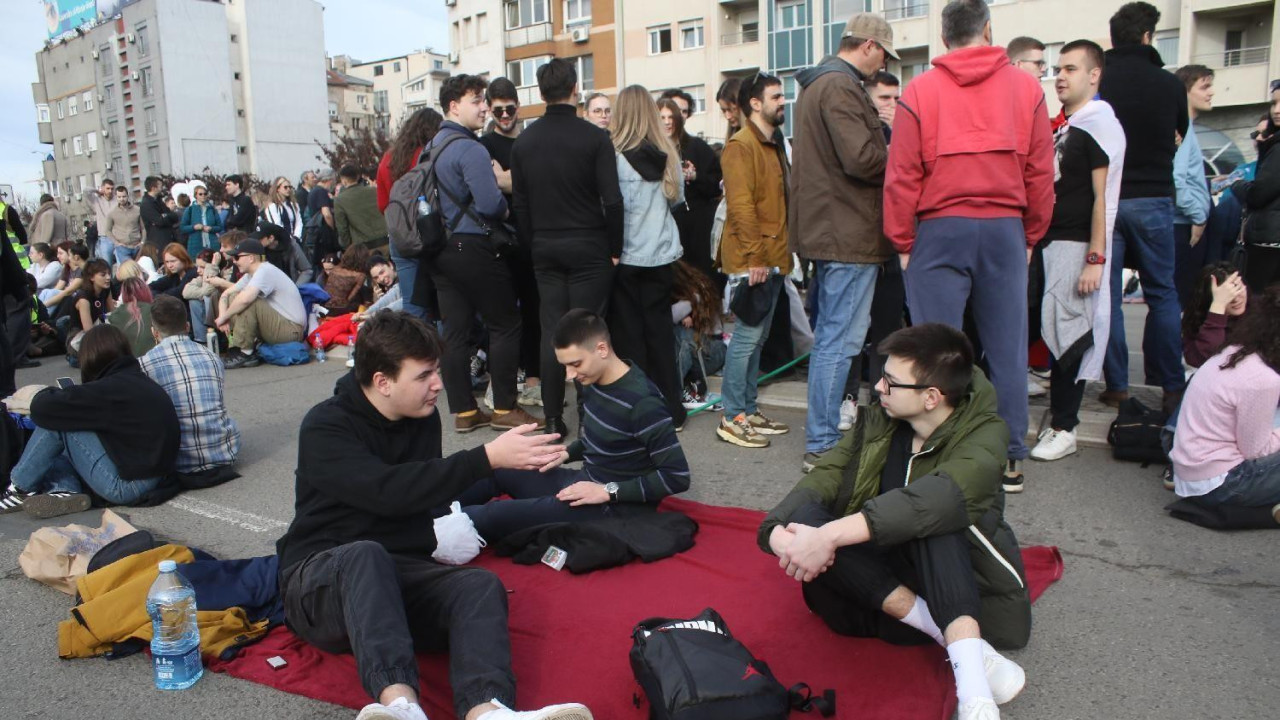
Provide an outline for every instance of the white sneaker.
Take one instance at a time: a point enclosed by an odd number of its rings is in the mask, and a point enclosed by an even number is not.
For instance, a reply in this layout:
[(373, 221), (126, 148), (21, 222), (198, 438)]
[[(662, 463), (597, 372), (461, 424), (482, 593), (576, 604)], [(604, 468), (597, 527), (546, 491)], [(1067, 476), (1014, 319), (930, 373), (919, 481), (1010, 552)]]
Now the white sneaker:
[(591, 712), (583, 705), (577, 703), (561, 704), (548, 706), (539, 710), (525, 711), (515, 711), (508, 708), (497, 700), (490, 700), (497, 708), (479, 716), (478, 720), (594, 720)]
[(843, 431), (851, 430), (856, 421), (858, 408), (852, 395), (846, 395), (839, 408), (839, 417), (838, 430)]
[(1000, 716), (996, 703), (986, 698), (972, 698), (957, 707), (956, 720), (998, 720)]
[(1029, 397), (1040, 397), (1045, 395), (1047, 391), (1040, 383), (1035, 380), (1032, 376), (1028, 375), (1027, 384), (1027, 392)]
[(520, 390), (517, 400), (519, 405), (527, 407), (540, 407), (544, 405), (541, 396), (541, 385), (527, 386), (527, 385)]
[(355, 720), (427, 720), (427, 716), (418, 704), (410, 702), (405, 698), (400, 697), (388, 705), (373, 703), (365, 706), (357, 716)]
[(493, 389), (493, 385), (492, 381), (487, 385), (483, 401), (490, 411), (494, 411)]
[(1038, 444), (1029, 452), (1032, 459), (1040, 461), (1055, 461), (1077, 452), (1077, 436), (1075, 431), (1058, 430), (1051, 427), (1040, 432)]
[(984, 668), (989, 686), (996, 704), (1003, 705), (1014, 699), (1024, 688), (1026, 680), (1025, 671), (1017, 664), (998, 653), (987, 641), (982, 640)]

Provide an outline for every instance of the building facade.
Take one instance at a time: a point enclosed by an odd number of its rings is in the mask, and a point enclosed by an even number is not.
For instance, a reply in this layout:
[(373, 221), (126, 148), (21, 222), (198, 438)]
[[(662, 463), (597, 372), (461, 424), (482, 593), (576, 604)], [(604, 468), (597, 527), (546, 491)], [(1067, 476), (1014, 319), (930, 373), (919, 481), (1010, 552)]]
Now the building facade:
[(433, 84), (437, 98), (440, 79), (448, 75), (448, 56), (429, 49), (413, 53), (366, 62), (348, 59), (350, 75), (373, 83), (375, 128), (393, 135), (412, 111), (406, 103), (406, 92), (413, 96), (414, 107), (420, 107), (424, 96), (430, 95)]
[(363, 130), (374, 130), (376, 125), (374, 109), (374, 84), (370, 81), (347, 74), (345, 64), (339, 59), (333, 62), (326, 75), (328, 91), (328, 113), (330, 128), (330, 141), (334, 143), (354, 132), (358, 133)]
[[(210, 0), (137, 0), (120, 7), (120, 14), (48, 46), (36, 54), (38, 80), (32, 87), (41, 142), (52, 145), (52, 159), (43, 162), (44, 191), (59, 197), (78, 229), (89, 213), (83, 197), (107, 177), (136, 190), (148, 175), (212, 172), (249, 172), (260, 176), (293, 175), (316, 164), (316, 142), (328, 142), (322, 10), (316, 0), (239, 0), (228, 4)], [(276, 30), (284, 25), (292, 29), (282, 37)]]

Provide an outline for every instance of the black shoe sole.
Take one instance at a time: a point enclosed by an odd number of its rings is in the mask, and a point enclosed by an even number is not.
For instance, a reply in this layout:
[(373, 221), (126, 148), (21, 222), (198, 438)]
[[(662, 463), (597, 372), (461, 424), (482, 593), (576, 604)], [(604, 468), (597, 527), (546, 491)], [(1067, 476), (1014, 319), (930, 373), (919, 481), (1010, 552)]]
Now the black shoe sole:
[(91, 503), (87, 494), (75, 494), (68, 496), (57, 496), (42, 494), (38, 494), (26, 499), (22, 507), (28, 515), (41, 519), (46, 519), (88, 510)]

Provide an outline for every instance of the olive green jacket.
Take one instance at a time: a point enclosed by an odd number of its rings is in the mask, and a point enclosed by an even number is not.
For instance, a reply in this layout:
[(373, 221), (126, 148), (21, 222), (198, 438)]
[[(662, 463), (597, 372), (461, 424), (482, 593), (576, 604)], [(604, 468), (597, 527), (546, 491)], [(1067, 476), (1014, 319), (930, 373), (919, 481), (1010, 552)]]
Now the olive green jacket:
[(860, 408), (857, 424), (767, 516), (759, 530), (758, 543), (765, 552), (771, 552), (768, 541), (774, 526), (787, 523), (799, 508), (816, 502), (838, 517), (862, 512), (867, 521), (873, 543), (887, 548), (913, 539), (964, 531), (970, 541), (970, 554), (983, 605), (980, 623), (983, 637), (997, 647), (1014, 648), (1026, 646), (1031, 624), (1029, 593), (1016, 537), (1003, 518), (1004, 497), (1000, 482), (1007, 456), (1008, 428), (997, 414), (995, 389), (977, 368), (967, 396), (910, 460), (905, 486), (879, 495), (881, 473), (887, 459), (891, 438), (900, 421), (892, 419), (878, 406)]

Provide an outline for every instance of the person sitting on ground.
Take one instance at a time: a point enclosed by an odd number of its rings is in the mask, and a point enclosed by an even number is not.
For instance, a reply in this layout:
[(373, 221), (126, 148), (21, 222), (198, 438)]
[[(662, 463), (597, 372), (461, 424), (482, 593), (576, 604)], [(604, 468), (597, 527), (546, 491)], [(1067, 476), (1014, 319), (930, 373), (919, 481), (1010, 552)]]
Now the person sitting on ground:
[(155, 346), (155, 341), (152, 335), (152, 308), (153, 296), (149, 287), (140, 278), (134, 277), (123, 282), (119, 303), (107, 316), (106, 322), (120, 329), (128, 337), (133, 357), (140, 357)]
[(1185, 363), (1193, 368), (1199, 368), (1211, 357), (1223, 349), (1227, 343), (1228, 330), (1246, 313), (1248, 291), (1241, 276), (1230, 263), (1222, 262), (1202, 269), (1200, 281), (1184, 314), (1182, 322), (1182, 338)]
[(284, 272), (263, 259), (264, 248), (258, 240), (250, 238), (241, 242), (230, 256), (243, 276), (233, 289), (223, 293), (219, 302), (219, 313), (215, 324), (220, 331), (231, 334), (232, 342), (225, 365), (227, 369), (258, 366), (261, 361), (256, 352), (258, 343), (275, 344), (301, 341), (305, 335), (307, 316), (298, 288)]
[(1004, 498), (1001, 479), (1006, 460), (1008, 429), (998, 414), (994, 387), (974, 365), (972, 348), (962, 332), (936, 322), (898, 330), (882, 341), (878, 351), (888, 359), (878, 383), (880, 406), (860, 408), (854, 427), (766, 517), (758, 533), (759, 548), (780, 558), (779, 566), (802, 584), (804, 602), (838, 634), (880, 638), (897, 645), (933, 641), (945, 646), (955, 672), (960, 720), (999, 717), (996, 705), (1010, 701), (1026, 683), (1023, 671), (991, 647), (1020, 648), (1028, 642), (1031, 625), (1030, 602), (1017, 541), (1003, 518)]
[(380, 256), (375, 256), (370, 267), (370, 277), (377, 287), (381, 287), (383, 291), (376, 301), (363, 312), (356, 313), (352, 318), (352, 322), (361, 323), (374, 314), (383, 310), (403, 310), (403, 301), (400, 284), (398, 280), (396, 270), (392, 262)]
[(1253, 298), (1248, 311), (1238, 322), (1230, 336), (1228, 346), (1206, 361), (1193, 377), (1181, 405), (1171, 454), (1175, 492), (1182, 498), (1194, 498), (1195, 503), (1210, 507), (1227, 506), (1257, 508), (1259, 513), (1269, 512), (1280, 525), (1280, 339), (1280, 283)]
[(218, 357), (202, 344), (190, 340), (186, 306), (176, 298), (163, 295), (156, 298), (151, 307), (151, 331), (157, 345), (138, 360), (142, 371), (164, 389), (174, 406), (180, 431), (180, 442), (175, 468), (178, 473), (202, 473), (234, 464), (240, 448), (240, 432), (235, 422), (228, 414), (224, 397), (224, 369)]
[(144, 243), (139, 249), (135, 260), (142, 273), (142, 277), (146, 283), (150, 283), (156, 280), (160, 275), (159, 268), (162, 264), (160, 258), (159, 249), (149, 243)]
[(67, 347), (69, 362), (75, 359), (84, 333), (96, 325), (105, 323), (107, 315), (116, 307), (116, 300), (111, 293), (111, 279), (109, 267), (104, 260), (91, 260), (85, 266), (82, 278), (84, 284), (73, 296), (73, 309), (65, 316), (65, 320), (57, 326), (66, 328), (62, 332), (63, 344)]
[(81, 286), (83, 270), (89, 259), (89, 250), (85, 245), (65, 243), (58, 246), (57, 253), (59, 259), (63, 264), (63, 275), (56, 288), (56, 292), (49, 294), (41, 293), (41, 300), (47, 308), (51, 308), (51, 317), (55, 319), (69, 311), (73, 305), (71, 299)]
[(205, 337), (207, 332), (212, 326), (207, 323), (206, 319), (213, 314), (213, 310), (217, 305), (219, 291), (208, 279), (220, 276), (219, 267), (213, 262), (216, 254), (213, 250), (201, 250), (196, 259), (197, 275), (182, 289), (182, 299), (188, 304), (194, 336), (197, 340)]
[(182, 298), (182, 292), (186, 285), (196, 278), (198, 272), (184, 246), (175, 242), (165, 247), (162, 254), (163, 262), (163, 275), (149, 284), (153, 295), (167, 295), (177, 298)]
[(331, 268), (326, 265), (324, 288), (331, 298), (325, 305), (333, 316), (354, 312), (361, 303), (361, 293), (368, 278), (366, 268), (370, 252), (363, 246), (358, 245), (347, 249), (337, 264)]
[(554, 461), (563, 450), (555, 435), (535, 434), (533, 423), (508, 431), (485, 445), (442, 457), (442, 426), (436, 406), (443, 388), (438, 366), (445, 347), (435, 330), (404, 312), (383, 312), (371, 318), (358, 335), (354, 371), (338, 379), (334, 395), (308, 411), (299, 431), (294, 520), (277, 544), (281, 591), (288, 627), (305, 641), (328, 652), (353, 653), (364, 689), (377, 701), (363, 709), (357, 720), (427, 720), (418, 703), (420, 681), (415, 651), (448, 647), (453, 661), (450, 677), (457, 718), (464, 720), (591, 720), (591, 713), (582, 705), (560, 705), (523, 713), (514, 712), (515, 684), (511, 668), (506, 594), (498, 577), (483, 569), (442, 565), (431, 559), (437, 543), (431, 529), (435, 510), (448, 504), (471, 485), (500, 469), (533, 471)]
[(29, 342), (27, 353), (28, 358), (47, 357), (66, 353), (52, 324), (47, 307), (35, 297), (36, 278), (28, 276), (29, 288), (32, 292), (31, 305), (31, 324)]
[(250, 233), (248, 237), (259, 240), (267, 252), (267, 260), (280, 269), (296, 284), (300, 286), (312, 282), (319, 282), (311, 263), (308, 259), (300, 241), (288, 235), (283, 227), (264, 222), (258, 231)]
[(86, 333), (80, 348), (81, 384), (65, 388), (30, 386), (19, 392), (31, 393), (30, 416), (36, 428), (12, 470), (9, 488), (0, 499), (0, 512), (9, 513), (24, 509), (36, 518), (48, 518), (87, 510), (91, 503), (89, 492), (111, 504), (131, 505), (140, 501), (173, 470), (179, 444), (178, 418), (166, 392), (142, 373), (123, 332), (112, 326), (98, 326)]
[[(489, 480), (475, 484), (458, 498), (481, 536), (492, 543), (522, 529), (547, 523), (574, 522), (652, 512), (664, 497), (686, 491), (690, 485), (690, 471), (663, 396), (639, 367), (620, 358), (613, 350), (607, 325), (600, 316), (584, 308), (567, 311), (556, 327), (553, 340), (557, 358), (566, 369), (567, 379), (580, 381), (585, 397), (581, 437), (538, 472), (513, 470), (495, 472)], [(560, 467), (564, 462), (583, 461), (581, 471)], [(514, 499), (492, 500), (504, 494)]]
[(61, 279), (62, 271), (62, 263), (57, 260), (53, 248), (47, 243), (32, 243), (28, 251), (31, 266), (26, 271), (37, 279), (37, 289), (42, 292), (53, 289)]

